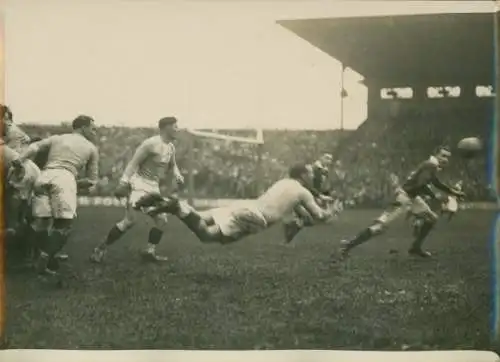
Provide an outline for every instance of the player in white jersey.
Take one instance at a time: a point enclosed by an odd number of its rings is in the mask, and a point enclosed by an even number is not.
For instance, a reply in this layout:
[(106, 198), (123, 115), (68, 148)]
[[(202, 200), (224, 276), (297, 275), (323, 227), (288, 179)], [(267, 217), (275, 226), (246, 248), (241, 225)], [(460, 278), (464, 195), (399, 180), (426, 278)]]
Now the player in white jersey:
[[(326, 185), (329, 173), (329, 169), (331, 166), (333, 161), (333, 157), (330, 153), (325, 153), (317, 160), (311, 164), (313, 172), (313, 179), (311, 191), (320, 205), (326, 205), (326, 204), (334, 201), (329, 194), (330, 192), (328, 185)], [(312, 225), (312, 218), (303, 207), (298, 207), (295, 211), (291, 220), (285, 220), (284, 227), (285, 240), (287, 243), (291, 242), (294, 238), (302, 229), (304, 227)], [(334, 205), (339, 211), (338, 203)]]
[[(30, 145), (26, 151), (14, 162), (14, 166), (20, 168), (25, 159), (34, 157), (38, 152), (48, 151), (48, 158), (45, 166), (35, 184), (32, 206), (34, 220), (32, 225), (34, 237), (40, 249), (38, 265), (38, 272), (43, 273), (55, 274), (56, 270), (49, 265), (57, 266), (56, 255), (67, 242), (77, 210), (77, 196), (78, 188), (87, 189), (96, 185), (98, 178), (98, 167), (99, 159), (97, 147), (92, 143), (95, 139), (96, 129), (93, 118), (81, 115), (74, 119), (72, 123), (73, 133), (52, 136)], [(78, 174), (82, 169), (86, 169), (86, 178), (77, 180)]]
[(296, 165), (290, 169), (289, 177), (276, 182), (257, 199), (241, 202), (227, 207), (217, 208), (202, 212), (197, 211), (185, 202), (181, 202), (173, 198), (163, 199), (149, 214), (156, 215), (166, 212), (176, 215), (203, 243), (218, 243), (225, 244), (234, 242), (252, 234), (255, 234), (281, 221), (299, 206), (303, 206), (316, 222), (322, 222), (331, 217), (332, 213), (331, 209), (324, 209), (319, 206), (309, 189), (312, 185), (313, 171), (310, 165)]
[[(451, 153), (447, 148), (439, 148), (437, 152), (428, 159), (421, 163), (408, 177), (401, 187), (396, 188), (396, 196), (394, 201), (387, 210), (382, 213), (372, 224), (350, 240), (341, 240), (340, 254), (344, 259), (352, 249), (366, 242), (372, 238), (384, 232), (389, 224), (401, 216), (406, 214), (410, 210), (414, 213), (425, 219), (425, 225), (419, 229), (419, 234), (417, 238), (423, 240), (428, 234), (438, 219), (438, 216), (424, 200), (424, 195), (433, 195), (430, 185), (435, 187), (448, 194), (459, 198), (465, 196), (462, 192), (442, 183), (437, 176), (440, 171), (448, 164)], [(412, 255), (423, 257), (429, 257), (430, 253), (421, 249), (421, 243), (416, 242), (408, 252)]]
[[(101, 262), (109, 246), (119, 239), (136, 224), (137, 214), (143, 211), (143, 201), (151, 195), (160, 194), (160, 182), (170, 180), (168, 174), (172, 173), (178, 186), (182, 185), (184, 180), (176, 162), (174, 142), (178, 131), (177, 121), (176, 117), (165, 117), (158, 121), (159, 134), (147, 139), (140, 144), (125, 170), (115, 193), (119, 197), (127, 197), (127, 204), (124, 218), (113, 226), (106, 237), (94, 250), (90, 258), (95, 263)], [(146, 261), (166, 261), (168, 258), (157, 255), (156, 246), (160, 243), (167, 221), (166, 215), (156, 215), (153, 219), (155, 226), (149, 230), (148, 246), (141, 254)]]

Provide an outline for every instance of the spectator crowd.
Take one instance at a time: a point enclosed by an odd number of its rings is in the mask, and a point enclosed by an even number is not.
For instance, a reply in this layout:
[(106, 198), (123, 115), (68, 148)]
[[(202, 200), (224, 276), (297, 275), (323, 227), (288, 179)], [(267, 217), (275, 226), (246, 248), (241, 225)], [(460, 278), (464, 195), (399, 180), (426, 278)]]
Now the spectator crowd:
[[(298, 161), (313, 161), (325, 152), (333, 153), (335, 161), (331, 171), (331, 186), (339, 197), (354, 204), (379, 205), (390, 199), (393, 189), (390, 180), (391, 173), (403, 178), (420, 162), (427, 158), (438, 145), (446, 145), (452, 147), (463, 137), (478, 136), (488, 142), (490, 126), (490, 114), (481, 113), (481, 109), (470, 109), (470, 113), (433, 110), (424, 114), (417, 112), (392, 119), (370, 118), (355, 131), (317, 131), (271, 130), (264, 131), (265, 144), (259, 145), (207, 138), (195, 137), (189, 142), (187, 133), (181, 133), (177, 141), (177, 162), (186, 179), (191, 167), (193, 172), (194, 188), (194, 198), (254, 198), (259, 191), (286, 174), (287, 167)], [(123, 170), (141, 141), (155, 134), (155, 130), (148, 128), (100, 127), (98, 131), (98, 146), (100, 150), (100, 168), (101, 178), (96, 193), (102, 197), (111, 194)], [(469, 200), (481, 201), (488, 200), (491, 196), (487, 180), (487, 151), (478, 158), (467, 161), (455, 157), (444, 175), (444, 181), (454, 182), (462, 180)], [(22, 125), (28, 134), (41, 137), (69, 131), (66, 125), (56, 126)], [(253, 131), (217, 131), (227, 135), (249, 136)], [(188, 193), (186, 188), (180, 192)], [(194, 148), (189, 152), (191, 144)]]

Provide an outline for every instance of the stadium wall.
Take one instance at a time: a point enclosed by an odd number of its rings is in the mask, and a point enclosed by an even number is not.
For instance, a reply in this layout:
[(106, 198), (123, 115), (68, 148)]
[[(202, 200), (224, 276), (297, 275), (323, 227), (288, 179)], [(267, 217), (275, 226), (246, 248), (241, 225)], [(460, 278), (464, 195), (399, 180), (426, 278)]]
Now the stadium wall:
[[(78, 198), (78, 205), (84, 207), (92, 206), (105, 207), (122, 207), (126, 205), (126, 200), (113, 197), (97, 197), (99, 196), (91, 197), (83, 196)], [(245, 200), (237, 199), (195, 199), (193, 200), (195, 208), (211, 208), (227, 206), (235, 202), (240, 202)], [(491, 202), (475, 202), (471, 203), (462, 203), (460, 206), (461, 209), (469, 209), (492, 210), (498, 210), (499, 208), (498, 204)]]

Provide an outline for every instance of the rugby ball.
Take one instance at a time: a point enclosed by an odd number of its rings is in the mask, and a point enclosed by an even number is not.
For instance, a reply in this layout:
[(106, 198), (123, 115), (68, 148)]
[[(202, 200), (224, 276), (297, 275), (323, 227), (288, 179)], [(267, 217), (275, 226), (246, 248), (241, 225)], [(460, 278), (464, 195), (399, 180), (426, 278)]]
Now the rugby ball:
[(469, 137), (463, 139), (458, 142), (457, 147), (458, 150), (460, 154), (464, 157), (473, 157), (477, 155), (483, 148), (483, 144), (481, 140), (479, 138), (475, 137)]

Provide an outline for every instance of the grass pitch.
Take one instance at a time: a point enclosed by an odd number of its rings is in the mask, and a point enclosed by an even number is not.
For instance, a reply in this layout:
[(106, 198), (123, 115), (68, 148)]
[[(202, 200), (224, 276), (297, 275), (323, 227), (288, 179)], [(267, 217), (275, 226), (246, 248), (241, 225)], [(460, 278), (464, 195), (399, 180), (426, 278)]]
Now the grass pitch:
[(173, 216), (168, 230), (157, 251), (169, 256), (170, 263), (155, 265), (143, 264), (137, 252), (146, 245), (148, 225), (143, 222), (111, 248), (103, 265), (93, 265), (88, 260), (91, 251), (123, 213), (119, 208), (81, 208), (72, 238), (66, 249), (71, 259), (63, 268), (69, 277), (65, 286), (59, 290), (41, 282), (30, 272), (7, 270), (7, 326), (8, 348), (108, 349), (367, 349), (391, 350), (412, 349), (488, 349), (492, 299), (490, 239), (494, 216), (491, 211), (464, 211), (448, 224), (443, 220), (432, 233), (426, 245), (436, 256), (431, 260), (417, 260), (405, 254), (412, 237), (405, 221), (399, 222), (384, 235), (353, 251), (352, 257), (344, 263), (331, 263), (340, 239), (355, 234), (376, 216), (377, 211), (346, 211), (337, 223), (304, 230), (289, 246), (283, 243), (282, 230), (279, 226), (229, 246), (203, 245)]

